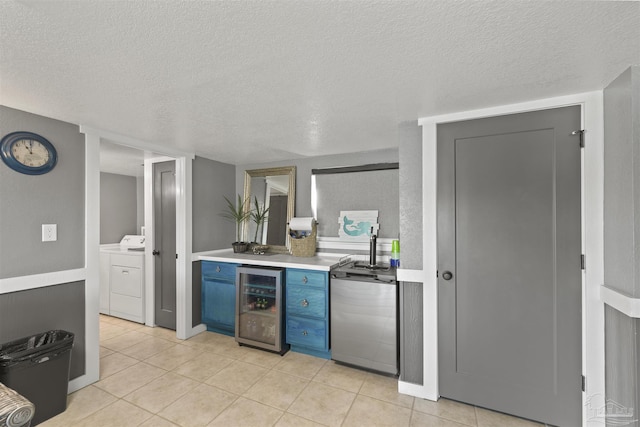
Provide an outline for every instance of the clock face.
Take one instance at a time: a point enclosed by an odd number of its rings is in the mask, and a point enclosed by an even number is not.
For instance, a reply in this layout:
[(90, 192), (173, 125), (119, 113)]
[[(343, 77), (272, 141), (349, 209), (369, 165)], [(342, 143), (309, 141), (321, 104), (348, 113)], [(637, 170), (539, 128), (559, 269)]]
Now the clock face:
[(5, 164), (18, 172), (30, 175), (38, 175), (46, 173), (53, 169), (57, 162), (57, 154), (53, 145), (42, 136), (29, 132), (14, 132), (3, 137), (0, 146), (0, 154)]
[(44, 145), (37, 140), (29, 139), (20, 139), (12, 145), (11, 150), (13, 157), (20, 163), (28, 167), (41, 167), (49, 162), (50, 154)]

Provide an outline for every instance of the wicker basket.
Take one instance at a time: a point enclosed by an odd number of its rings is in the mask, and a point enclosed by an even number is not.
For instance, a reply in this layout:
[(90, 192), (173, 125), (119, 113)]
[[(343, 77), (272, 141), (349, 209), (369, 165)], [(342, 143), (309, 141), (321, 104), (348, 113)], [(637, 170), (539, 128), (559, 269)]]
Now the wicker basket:
[(315, 221), (313, 221), (311, 234), (305, 237), (297, 239), (292, 238), (290, 239), (291, 245), (291, 255), (298, 257), (311, 257), (315, 255), (316, 251), (317, 230), (317, 226)]
[(15, 426), (26, 427), (30, 425), (35, 413), (35, 406), (27, 399), (12, 389), (0, 383), (0, 426)]

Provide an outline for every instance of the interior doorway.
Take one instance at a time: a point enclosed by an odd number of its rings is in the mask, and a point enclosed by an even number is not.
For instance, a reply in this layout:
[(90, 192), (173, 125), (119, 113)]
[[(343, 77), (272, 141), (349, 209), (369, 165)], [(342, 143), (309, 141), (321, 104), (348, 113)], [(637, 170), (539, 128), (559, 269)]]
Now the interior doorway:
[[(111, 180), (120, 186), (111, 191), (107, 198), (101, 197), (101, 230), (107, 222), (108, 233), (101, 232), (101, 236), (106, 235), (118, 241), (108, 242), (116, 245), (124, 234), (145, 236), (143, 275), (144, 282), (141, 292), (143, 296), (142, 319), (149, 326), (160, 326), (176, 330), (176, 314), (175, 299), (177, 283), (176, 258), (177, 251), (175, 247), (177, 219), (175, 212), (175, 196), (173, 199), (173, 215), (163, 221), (165, 228), (171, 223), (171, 229), (159, 234), (155, 233), (155, 221), (148, 216), (153, 216), (153, 165), (158, 162), (175, 164), (175, 159), (150, 150), (140, 149), (112, 140), (100, 139), (100, 172), (101, 180)], [(149, 286), (149, 282), (154, 283), (157, 275), (169, 277), (164, 283), (172, 283), (171, 288), (168, 292), (173, 294), (173, 307), (170, 311), (171, 321), (164, 316), (158, 320), (155, 308), (156, 292), (154, 286)], [(153, 253), (154, 243), (159, 236), (171, 236), (173, 243), (172, 263), (158, 263), (161, 268), (157, 269)], [(124, 194), (130, 195), (129, 185), (134, 185), (135, 196), (126, 198), (126, 202), (118, 199)], [(130, 219), (125, 226), (118, 226), (119, 218), (135, 218), (135, 225)], [(176, 195), (175, 170), (172, 174), (173, 182), (171, 191)], [(106, 211), (104, 204), (110, 205)], [(101, 285), (101, 300), (103, 294)], [(167, 265), (171, 271), (166, 270)]]

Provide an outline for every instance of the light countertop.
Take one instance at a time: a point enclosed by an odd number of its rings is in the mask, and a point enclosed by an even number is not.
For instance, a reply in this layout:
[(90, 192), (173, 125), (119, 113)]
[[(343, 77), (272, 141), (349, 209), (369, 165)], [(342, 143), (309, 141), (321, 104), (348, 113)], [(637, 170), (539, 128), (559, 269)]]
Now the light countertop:
[(223, 249), (196, 253), (193, 254), (192, 261), (213, 261), (276, 267), (294, 268), (323, 271), (329, 271), (338, 265), (340, 258), (345, 255), (339, 254), (328, 254), (316, 255), (312, 257), (297, 257), (287, 254), (277, 254), (255, 255), (249, 252), (241, 253), (234, 253), (232, 249)]

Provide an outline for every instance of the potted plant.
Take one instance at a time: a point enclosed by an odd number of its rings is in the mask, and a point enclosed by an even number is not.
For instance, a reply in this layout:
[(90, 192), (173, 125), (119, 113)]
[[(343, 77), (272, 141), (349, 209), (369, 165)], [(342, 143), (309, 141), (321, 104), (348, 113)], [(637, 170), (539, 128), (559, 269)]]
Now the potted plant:
[(227, 203), (227, 210), (221, 213), (223, 217), (236, 223), (236, 241), (231, 244), (235, 253), (245, 252), (247, 249), (247, 243), (241, 241), (241, 235), (242, 227), (249, 217), (251, 213), (247, 206), (248, 201), (243, 199), (238, 194), (237, 203), (235, 206), (225, 195), (225, 200)]
[(254, 209), (250, 211), (250, 218), (256, 225), (255, 233), (253, 243), (260, 245), (262, 244), (262, 239), (258, 243), (258, 235), (261, 228), (267, 220), (269, 208), (266, 208), (264, 204), (260, 205), (258, 201), (257, 196), (254, 196)]

